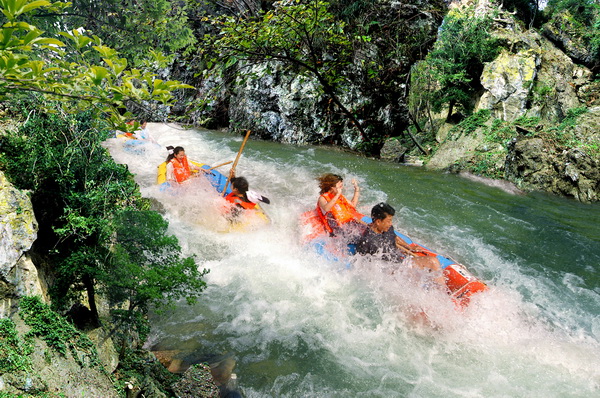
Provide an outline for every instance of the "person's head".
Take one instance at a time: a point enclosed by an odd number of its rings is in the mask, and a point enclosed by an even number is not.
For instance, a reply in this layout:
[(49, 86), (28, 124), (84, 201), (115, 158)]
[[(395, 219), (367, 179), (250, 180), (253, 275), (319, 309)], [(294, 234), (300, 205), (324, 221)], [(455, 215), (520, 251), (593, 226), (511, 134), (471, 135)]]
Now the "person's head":
[(243, 177), (236, 177), (231, 179), (232, 189), (235, 189), (238, 193), (244, 195), (245, 197), (247, 190), (248, 192), (249, 186), (248, 181)]
[(395, 209), (387, 203), (381, 202), (373, 207), (371, 211), (371, 216), (373, 225), (377, 231), (383, 232), (387, 231), (392, 225), (393, 216), (395, 215)]
[(179, 146), (176, 147), (170, 146), (165, 147), (167, 148), (169, 154), (166, 160), (166, 162), (168, 162), (174, 158), (180, 160), (185, 156), (185, 152), (183, 147)]
[(343, 181), (343, 178), (336, 174), (328, 173), (316, 178), (319, 182), (320, 192), (322, 194), (328, 192), (340, 182)]

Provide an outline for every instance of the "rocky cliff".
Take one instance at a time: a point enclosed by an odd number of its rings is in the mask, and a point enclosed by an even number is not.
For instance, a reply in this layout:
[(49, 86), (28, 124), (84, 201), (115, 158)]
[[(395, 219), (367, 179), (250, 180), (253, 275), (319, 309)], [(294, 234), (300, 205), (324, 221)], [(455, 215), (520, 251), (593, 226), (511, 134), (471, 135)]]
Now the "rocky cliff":
[(487, 0), (477, 2), (465, 1), (456, 5), (453, 12), (466, 13), (493, 18), (494, 24), (493, 36), (502, 44), (502, 51), (494, 60), (486, 64), (480, 78), (482, 90), (474, 100), (474, 113), (485, 111), (488, 116), (479, 126), (466, 128), (471, 119), (460, 125), (448, 123), (442, 118), (437, 119), (436, 129), (439, 146), (427, 164), (428, 168), (439, 169), (466, 170), (496, 178), (504, 178), (525, 189), (541, 190), (587, 202), (600, 201), (600, 160), (598, 128), (600, 123), (598, 84), (594, 79), (592, 71), (576, 60), (589, 60), (573, 40), (559, 34), (554, 20), (547, 23), (540, 32), (526, 28), (509, 12)]
[[(24, 343), (17, 343), (32, 329), (19, 316), (19, 300), (26, 296), (37, 296), (48, 303), (46, 283), (38, 274), (37, 269), (31, 260), (29, 251), (37, 236), (38, 227), (31, 202), (27, 194), (15, 188), (5, 177), (4, 173), (0, 170), (0, 320), (8, 320), (15, 325), (17, 335), (13, 337), (7, 334), (11, 331), (5, 325), (0, 331), (0, 365), (0, 393), (21, 394), (40, 394), (46, 392), (59, 392), (68, 397), (91, 396), (114, 397), (118, 396), (110, 379), (104, 370), (99, 367), (91, 367), (80, 361), (71, 354), (63, 355), (55, 352), (41, 339), (29, 339), (32, 345), (30, 351), (23, 349)], [(110, 339), (95, 338), (100, 347), (100, 360), (111, 373), (116, 366), (116, 355)], [(4, 369), (16, 360), (22, 361), (23, 365)], [(15, 349), (16, 358), (10, 357), (11, 349)], [(92, 337), (97, 335), (99, 331), (92, 331)], [(82, 357), (88, 355), (81, 352)]]

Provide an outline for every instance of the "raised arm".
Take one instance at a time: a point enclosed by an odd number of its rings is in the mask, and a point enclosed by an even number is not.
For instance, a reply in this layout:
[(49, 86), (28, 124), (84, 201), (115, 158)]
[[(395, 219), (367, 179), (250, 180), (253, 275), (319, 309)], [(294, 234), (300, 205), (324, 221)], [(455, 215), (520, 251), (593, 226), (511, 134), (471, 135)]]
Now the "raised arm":
[(343, 184), (340, 180), (332, 190), (335, 195), (329, 202), (321, 195), (318, 200), (318, 205), (324, 213), (330, 212), (333, 207), (342, 194), (342, 190)]
[(351, 201), (352, 205), (356, 208), (360, 195), (360, 188), (358, 185), (357, 181), (354, 179), (352, 179), (352, 183), (354, 188), (354, 193)]

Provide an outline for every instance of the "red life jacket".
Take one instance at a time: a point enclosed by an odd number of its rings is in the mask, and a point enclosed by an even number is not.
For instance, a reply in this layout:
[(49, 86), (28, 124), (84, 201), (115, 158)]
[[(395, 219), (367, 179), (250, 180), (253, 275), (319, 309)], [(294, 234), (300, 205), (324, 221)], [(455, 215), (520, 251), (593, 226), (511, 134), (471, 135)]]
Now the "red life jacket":
[(256, 204), (252, 202), (247, 202), (245, 201), (241, 198), (237, 196), (232, 192), (225, 197), (225, 199), (229, 202), (238, 205), (247, 210), (253, 210), (257, 208), (257, 204)]
[[(329, 212), (334, 218), (336, 222), (340, 225), (347, 223), (353, 220), (361, 220), (364, 216), (356, 210), (356, 208), (341, 194), (334, 206), (333, 206)], [(334, 198), (335, 194), (327, 192), (321, 195), (328, 203)], [(317, 204), (317, 209), (323, 216), (324, 219), (325, 217), (318, 203)]]
[(175, 158), (171, 159), (170, 163), (173, 167), (173, 170), (175, 178), (178, 183), (185, 181), (190, 178), (191, 172), (189, 164), (186, 156), (184, 156), (181, 161), (180, 161)]

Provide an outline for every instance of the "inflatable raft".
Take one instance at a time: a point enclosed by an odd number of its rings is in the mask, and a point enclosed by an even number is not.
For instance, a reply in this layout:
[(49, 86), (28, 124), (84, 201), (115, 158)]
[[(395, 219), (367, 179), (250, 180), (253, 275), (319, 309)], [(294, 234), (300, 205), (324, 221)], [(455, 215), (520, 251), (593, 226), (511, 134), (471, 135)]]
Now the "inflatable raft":
[[(405, 241), (409, 245), (422, 251), (424, 253), (414, 253), (418, 256), (435, 256), (441, 264), (448, 293), (458, 307), (463, 308), (469, 304), (471, 296), (477, 293), (482, 292), (488, 289), (487, 285), (473, 275), (462, 265), (447, 257), (441, 255), (415, 242), (407, 236), (395, 230), (396, 235)], [(301, 229), (300, 233), (304, 244), (309, 245), (314, 248), (317, 252), (329, 261), (343, 262), (348, 268), (351, 264), (349, 260), (350, 256), (356, 253), (354, 245), (348, 245), (347, 249), (342, 251), (336, 246), (329, 243), (328, 235), (318, 218), (316, 210), (312, 210), (301, 215), (300, 222)], [(371, 217), (365, 216), (361, 220), (368, 224), (372, 222)]]
[[(221, 173), (214, 169), (210, 170), (212, 166), (191, 160), (188, 160), (198, 167), (209, 171), (205, 172), (191, 171), (195, 174), (199, 173), (203, 174), (198, 178), (206, 178), (208, 180), (218, 193), (223, 194), (226, 184), (228, 185), (224, 195), (225, 196), (232, 192), (231, 184), (227, 184), (227, 177)], [(157, 168), (157, 178), (156, 183), (160, 185), (160, 189), (164, 190), (172, 188), (172, 183), (168, 182), (166, 177), (167, 163), (163, 161)], [(236, 231), (240, 231), (248, 229), (254, 223), (248, 218), (241, 221), (232, 222), (229, 229), (223, 232)], [(252, 210), (254, 218), (255, 218), (266, 224), (270, 222), (270, 220), (259, 204), (255, 204), (255, 208)]]

